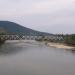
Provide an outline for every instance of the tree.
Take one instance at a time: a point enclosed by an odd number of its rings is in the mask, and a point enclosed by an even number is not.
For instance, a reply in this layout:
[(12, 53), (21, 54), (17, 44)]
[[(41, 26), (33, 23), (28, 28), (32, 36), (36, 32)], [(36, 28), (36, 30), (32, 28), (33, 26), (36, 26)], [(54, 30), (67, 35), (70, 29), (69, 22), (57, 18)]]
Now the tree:
[(71, 34), (73, 35), (66, 35), (65, 38), (65, 42), (66, 44), (75, 45), (75, 34)]

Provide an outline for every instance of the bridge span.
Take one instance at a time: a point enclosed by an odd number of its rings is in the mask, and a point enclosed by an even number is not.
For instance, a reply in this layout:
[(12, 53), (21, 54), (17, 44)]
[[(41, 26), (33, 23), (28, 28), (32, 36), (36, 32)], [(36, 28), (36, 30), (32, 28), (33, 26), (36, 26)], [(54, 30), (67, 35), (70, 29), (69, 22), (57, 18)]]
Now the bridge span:
[[(2, 39), (9, 40), (30, 40), (41, 39), (43, 36), (33, 36), (21, 35), (0, 35), (1, 40)], [(60, 40), (64, 38), (61, 36), (44, 36), (45, 37), (43, 38), (54, 40), (58, 40), (56, 39)]]
[(39, 39), (43, 36), (32, 36), (20, 35), (0, 35), (1, 39), (10, 40), (32, 40)]

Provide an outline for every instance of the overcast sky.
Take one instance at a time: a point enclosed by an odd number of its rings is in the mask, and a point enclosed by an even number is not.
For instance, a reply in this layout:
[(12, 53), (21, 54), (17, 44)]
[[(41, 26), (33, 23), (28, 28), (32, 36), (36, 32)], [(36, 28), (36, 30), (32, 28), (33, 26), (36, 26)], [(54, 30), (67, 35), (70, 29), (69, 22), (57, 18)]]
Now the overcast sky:
[(75, 33), (75, 0), (0, 0), (0, 20), (6, 20), (10, 21), (15, 22), (24, 26), (30, 28), (41, 31), (52, 33)]

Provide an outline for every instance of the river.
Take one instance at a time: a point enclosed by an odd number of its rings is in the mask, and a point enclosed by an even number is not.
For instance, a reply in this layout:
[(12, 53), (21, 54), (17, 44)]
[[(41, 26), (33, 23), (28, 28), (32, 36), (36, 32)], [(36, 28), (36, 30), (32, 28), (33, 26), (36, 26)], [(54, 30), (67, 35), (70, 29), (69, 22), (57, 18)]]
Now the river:
[(75, 56), (74, 52), (63, 49), (53, 48), (51, 48), (41, 43), (33, 42), (18, 42), (14, 43), (16, 42), (11, 43), (9, 42), (7, 43), (0, 48), (0, 75), (75, 75)]

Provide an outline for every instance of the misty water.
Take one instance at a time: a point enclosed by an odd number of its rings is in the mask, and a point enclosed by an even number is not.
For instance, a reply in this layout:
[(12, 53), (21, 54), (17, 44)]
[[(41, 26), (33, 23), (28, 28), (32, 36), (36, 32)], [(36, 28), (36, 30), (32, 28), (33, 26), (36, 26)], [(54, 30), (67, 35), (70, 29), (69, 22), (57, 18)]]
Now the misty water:
[(51, 48), (45, 45), (45, 44), (34, 42), (33, 43), (29, 42), (19, 42), (13, 43), (15, 42), (11, 43), (9, 43), (11, 42), (7, 43), (0, 48), (0, 75), (75, 75), (75, 56), (74, 52), (73, 52), (69, 50), (55, 48)]

